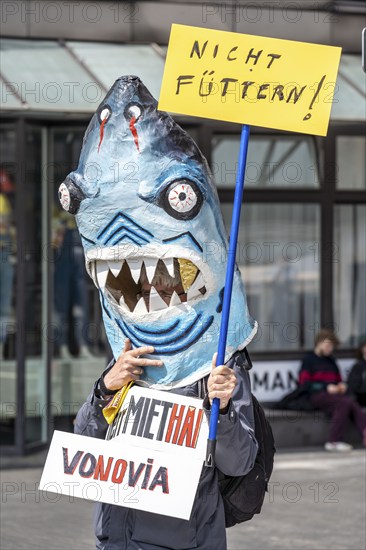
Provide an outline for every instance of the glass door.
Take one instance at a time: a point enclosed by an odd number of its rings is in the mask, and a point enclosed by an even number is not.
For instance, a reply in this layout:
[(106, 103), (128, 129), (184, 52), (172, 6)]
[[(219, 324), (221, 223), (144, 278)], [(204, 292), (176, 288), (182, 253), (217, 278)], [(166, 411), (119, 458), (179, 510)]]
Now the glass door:
[(49, 194), (51, 219), (51, 242), (53, 259), (49, 282), (53, 288), (52, 313), (53, 335), (53, 355), (51, 364), (52, 380), (52, 411), (54, 415), (55, 427), (72, 430), (72, 421), (78, 409), (91, 391), (92, 384), (100, 375), (108, 359), (106, 339), (103, 326), (98, 294), (86, 271), (84, 255), (74, 216), (63, 210), (58, 199), (58, 188), (69, 172), (77, 167), (86, 125), (81, 126), (59, 127), (51, 129), (50, 152)]
[(17, 222), (15, 212), (16, 170), (17, 150), (16, 128), (15, 124), (5, 124), (0, 126), (0, 398), (1, 402), (0, 413), (0, 440), (2, 446), (15, 446), (15, 441), (17, 402), (16, 324), (16, 279), (17, 249), (16, 245), (17, 233)]
[(27, 124), (25, 128), (25, 153), (22, 192), (19, 198), (21, 203), (19, 223), (22, 227), (23, 240), (21, 249), (18, 254), (18, 274), (24, 285), (24, 291), (23, 320), (19, 327), (20, 331), (19, 335), (24, 355), (24, 397), (25, 401), (24, 442), (27, 447), (46, 442), (48, 437), (48, 431), (47, 426), (49, 414), (48, 399), (48, 383), (47, 352), (49, 341), (49, 337), (47, 313), (47, 264), (49, 260), (46, 247), (47, 231), (47, 199), (44, 193), (45, 189), (45, 177), (44, 168), (47, 163), (46, 145), (47, 141), (47, 129), (40, 126)]

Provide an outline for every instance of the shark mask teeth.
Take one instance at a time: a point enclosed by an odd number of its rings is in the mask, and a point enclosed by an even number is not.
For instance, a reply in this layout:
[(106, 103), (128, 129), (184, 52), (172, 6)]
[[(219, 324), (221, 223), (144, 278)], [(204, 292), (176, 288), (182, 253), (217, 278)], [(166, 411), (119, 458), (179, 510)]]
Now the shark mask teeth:
[(109, 261), (95, 260), (94, 281), (111, 303), (138, 315), (143, 315), (167, 309), (195, 301), (203, 296), (207, 291), (202, 273), (190, 260), (183, 260), (179, 258), (137, 258), (133, 258)]

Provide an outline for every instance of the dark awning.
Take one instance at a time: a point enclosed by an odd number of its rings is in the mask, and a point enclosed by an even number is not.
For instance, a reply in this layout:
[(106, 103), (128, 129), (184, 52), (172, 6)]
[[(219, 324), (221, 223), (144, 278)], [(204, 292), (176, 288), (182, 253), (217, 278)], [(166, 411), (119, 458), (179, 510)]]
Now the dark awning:
[[(118, 77), (127, 74), (134, 74), (140, 77), (154, 96), (158, 99), (164, 67), (165, 50), (156, 44), (144, 45), (117, 44), (96, 42), (2, 39), (0, 43), (1, 61), (1, 71), (0, 75), (2, 106), (3, 111), (21, 111), (64, 113), (93, 113), (107, 91)], [(346, 54), (342, 55), (330, 120), (347, 121), (366, 121), (366, 81), (361, 66), (361, 56)]]

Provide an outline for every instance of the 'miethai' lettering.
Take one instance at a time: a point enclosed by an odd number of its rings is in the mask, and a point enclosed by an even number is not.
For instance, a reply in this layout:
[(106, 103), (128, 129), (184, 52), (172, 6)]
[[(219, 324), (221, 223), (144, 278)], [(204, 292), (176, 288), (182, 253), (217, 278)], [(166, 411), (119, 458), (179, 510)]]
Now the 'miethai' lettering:
[(109, 428), (106, 439), (110, 439), (117, 436), (120, 433), (127, 433), (131, 435), (147, 439), (161, 441), (189, 448), (196, 448), (203, 417), (203, 410), (197, 407), (163, 401), (142, 396), (137, 399), (132, 394), (130, 400), (127, 410), (122, 410), (117, 417), (112, 427)]

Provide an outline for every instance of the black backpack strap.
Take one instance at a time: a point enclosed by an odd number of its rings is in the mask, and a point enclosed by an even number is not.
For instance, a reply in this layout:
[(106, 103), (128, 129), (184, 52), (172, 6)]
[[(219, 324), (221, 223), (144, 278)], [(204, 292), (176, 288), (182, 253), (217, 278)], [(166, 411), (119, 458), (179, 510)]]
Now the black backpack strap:
[(251, 370), (252, 366), (252, 362), (248, 351), (247, 348), (244, 348), (244, 353), (246, 361), (246, 365), (245, 366), (246, 370)]
[(242, 349), (244, 350), (236, 351), (234, 355), (234, 357), (233, 355), (236, 365), (248, 371), (252, 368), (252, 363), (251, 359), (247, 350), (247, 348)]

